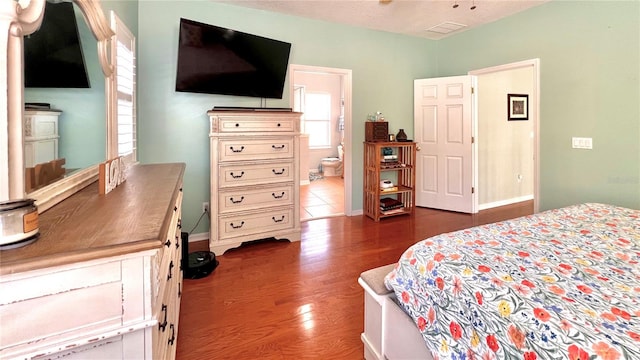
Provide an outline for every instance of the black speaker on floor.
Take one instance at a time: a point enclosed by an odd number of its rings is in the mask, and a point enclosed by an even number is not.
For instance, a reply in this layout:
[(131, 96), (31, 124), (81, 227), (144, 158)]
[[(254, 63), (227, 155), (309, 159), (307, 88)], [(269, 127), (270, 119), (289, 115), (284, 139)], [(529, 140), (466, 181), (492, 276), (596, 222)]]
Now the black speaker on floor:
[(219, 263), (213, 252), (203, 251), (198, 251), (193, 253), (189, 253), (188, 246), (188, 238), (189, 234), (186, 232), (181, 232), (182, 244), (182, 267), (185, 280), (186, 279), (197, 279), (205, 277), (215, 270)]

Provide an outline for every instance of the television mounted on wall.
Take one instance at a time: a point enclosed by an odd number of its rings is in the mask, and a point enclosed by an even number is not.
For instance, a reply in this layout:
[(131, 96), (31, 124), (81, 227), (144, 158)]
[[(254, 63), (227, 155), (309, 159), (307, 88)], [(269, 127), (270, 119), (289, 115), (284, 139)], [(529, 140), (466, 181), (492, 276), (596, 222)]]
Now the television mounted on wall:
[(177, 69), (175, 91), (186, 92), (282, 99), (284, 85), (290, 52), (291, 44), (286, 42), (181, 18), (180, 22)]

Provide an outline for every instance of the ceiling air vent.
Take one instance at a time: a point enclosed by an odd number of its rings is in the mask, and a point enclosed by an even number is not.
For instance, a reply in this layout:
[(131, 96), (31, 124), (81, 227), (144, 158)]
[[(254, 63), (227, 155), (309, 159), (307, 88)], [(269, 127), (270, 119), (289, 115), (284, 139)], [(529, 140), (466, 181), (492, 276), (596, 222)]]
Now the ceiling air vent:
[(467, 27), (467, 25), (451, 22), (444, 22), (440, 24), (432, 27), (426, 30), (428, 32), (432, 32), (440, 34), (448, 34), (454, 32), (463, 28)]

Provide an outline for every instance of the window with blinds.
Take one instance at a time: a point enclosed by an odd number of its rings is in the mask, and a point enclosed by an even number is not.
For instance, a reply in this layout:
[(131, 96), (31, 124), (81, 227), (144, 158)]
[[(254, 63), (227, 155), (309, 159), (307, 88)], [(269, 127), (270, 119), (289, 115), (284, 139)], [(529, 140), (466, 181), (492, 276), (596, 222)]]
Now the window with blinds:
[(135, 37), (113, 11), (111, 13), (111, 26), (115, 33), (114, 41), (112, 43), (111, 47), (113, 63), (115, 70), (115, 82), (113, 91), (115, 91), (117, 102), (115, 110), (115, 117), (117, 121), (117, 141), (118, 155), (125, 157), (126, 162), (134, 162), (137, 160), (136, 147), (136, 100), (135, 102), (136, 76)]

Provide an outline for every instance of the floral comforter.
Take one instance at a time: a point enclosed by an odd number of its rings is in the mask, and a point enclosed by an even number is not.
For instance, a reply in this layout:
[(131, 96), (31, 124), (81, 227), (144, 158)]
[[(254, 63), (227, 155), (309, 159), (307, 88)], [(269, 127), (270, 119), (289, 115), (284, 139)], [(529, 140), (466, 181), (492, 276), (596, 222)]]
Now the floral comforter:
[(399, 302), (416, 323), (435, 359), (640, 359), (640, 211), (600, 204), (582, 204), (432, 237), (415, 244), (404, 253), (395, 268), (385, 279), (386, 286), (395, 293)]

